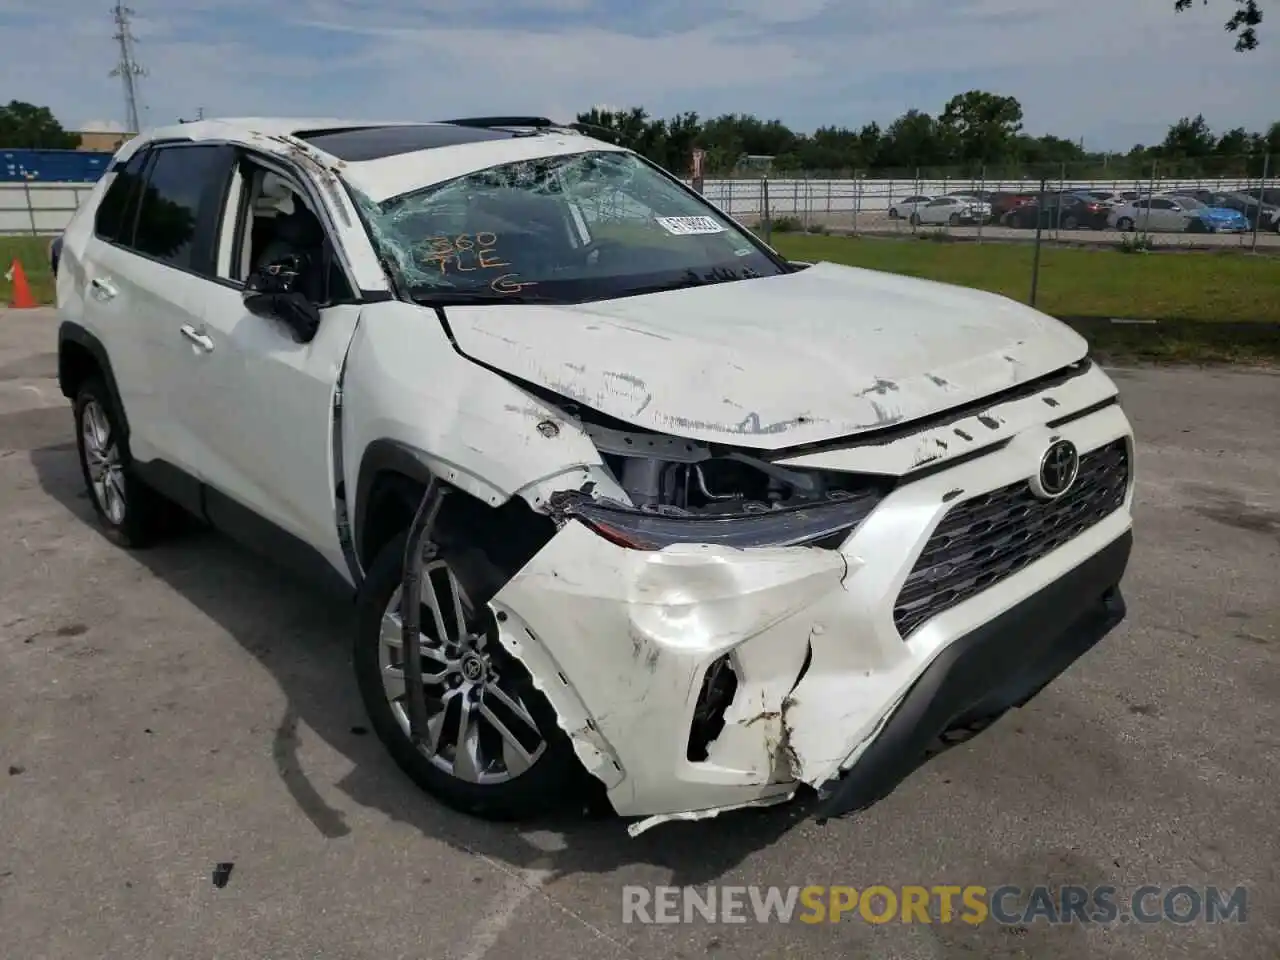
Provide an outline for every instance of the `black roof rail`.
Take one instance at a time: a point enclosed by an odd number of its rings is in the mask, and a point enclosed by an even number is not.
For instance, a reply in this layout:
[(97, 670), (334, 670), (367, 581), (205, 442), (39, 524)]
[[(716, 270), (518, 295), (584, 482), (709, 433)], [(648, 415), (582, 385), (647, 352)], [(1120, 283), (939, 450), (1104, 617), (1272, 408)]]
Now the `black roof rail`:
[(559, 126), (548, 118), (542, 117), (520, 116), (494, 116), (490, 117), (460, 118), (439, 122), (447, 124), (466, 127), (489, 128), (517, 127), (550, 128)]

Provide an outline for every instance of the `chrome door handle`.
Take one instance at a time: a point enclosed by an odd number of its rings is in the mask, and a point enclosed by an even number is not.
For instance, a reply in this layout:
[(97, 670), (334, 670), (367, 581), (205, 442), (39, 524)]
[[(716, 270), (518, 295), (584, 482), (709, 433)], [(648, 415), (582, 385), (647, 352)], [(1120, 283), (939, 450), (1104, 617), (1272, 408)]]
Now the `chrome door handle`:
[(94, 293), (99, 299), (108, 300), (116, 296), (118, 292), (114, 286), (108, 281), (99, 277), (95, 277), (89, 282)]
[(207, 353), (213, 351), (214, 345), (212, 339), (196, 330), (195, 328), (189, 325), (184, 325), (179, 329), (183, 336)]

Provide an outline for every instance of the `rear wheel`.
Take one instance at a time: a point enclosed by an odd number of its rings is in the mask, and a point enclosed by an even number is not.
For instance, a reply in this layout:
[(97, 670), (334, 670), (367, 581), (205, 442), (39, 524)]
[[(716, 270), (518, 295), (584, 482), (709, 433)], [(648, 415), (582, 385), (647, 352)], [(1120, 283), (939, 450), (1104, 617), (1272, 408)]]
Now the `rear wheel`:
[(1134, 228), (1134, 222), (1131, 218), (1123, 217), (1118, 219), (1116, 226), (1120, 232), (1131, 232)]
[(895, 207), (891, 207), (888, 212), (889, 219), (899, 219), (899, 210)]
[(961, 216), (958, 213), (950, 215), (949, 220), (949, 224), (952, 226), (958, 226), (961, 224), (962, 220)]
[(920, 217), (918, 213), (913, 212), (910, 217), (909, 221), (912, 226), (919, 226), (922, 222)]
[(478, 569), (474, 557), (446, 551), (429, 563), (423, 573), (420, 648), (427, 723), (425, 742), (417, 745), (411, 740), (400, 607), (406, 534), (402, 533), (383, 549), (370, 570), (362, 592), (354, 658), (357, 681), (371, 724), (401, 769), (421, 787), (446, 805), (469, 814), (495, 820), (523, 820), (545, 813), (583, 796), (584, 773), (553, 711), (522, 664), (502, 647), (491, 608), (476, 609), (469, 597), (481, 595), (489, 572)]
[(1061, 221), (1061, 228), (1069, 230), (1076, 230), (1079, 226), (1079, 220), (1073, 215), (1068, 215)]
[(86, 487), (105, 535), (117, 545), (132, 548), (145, 547), (157, 540), (176, 519), (177, 508), (137, 477), (129, 449), (121, 427), (123, 420), (103, 380), (92, 376), (79, 387), (74, 405), (78, 454)]

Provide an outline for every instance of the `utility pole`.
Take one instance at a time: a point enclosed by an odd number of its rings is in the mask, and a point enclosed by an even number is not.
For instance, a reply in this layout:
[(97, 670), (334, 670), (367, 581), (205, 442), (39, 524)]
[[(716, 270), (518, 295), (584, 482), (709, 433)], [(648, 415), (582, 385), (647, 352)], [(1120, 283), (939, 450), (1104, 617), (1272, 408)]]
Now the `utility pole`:
[(123, 83), (129, 132), (136, 134), (141, 132), (141, 125), (139, 113), (137, 78), (146, 75), (145, 69), (137, 63), (134, 53), (135, 40), (131, 30), (131, 18), (136, 11), (118, 2), (113, 9), (113, 16), (117, 31), (112, 38), (119, 43), (120, 59), (117, 65), (109, 74), (113, 77), (120, 77)]

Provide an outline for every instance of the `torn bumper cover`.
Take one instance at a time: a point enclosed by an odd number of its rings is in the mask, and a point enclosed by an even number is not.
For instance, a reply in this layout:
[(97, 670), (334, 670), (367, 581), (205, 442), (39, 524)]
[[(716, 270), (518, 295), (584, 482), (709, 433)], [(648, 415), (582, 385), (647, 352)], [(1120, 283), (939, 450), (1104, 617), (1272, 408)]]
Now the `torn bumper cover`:
[[(1061, 429), (1084, 452), (1079, 498), (1029, 505), (1026, 470), (1049, 440), (1049, 431), (1027, 430), (995, 452), (897, 487), (840, 545), (747, 548), (701, 543), (632, 550), (573, 519), (494, 596), (503, 646), (523, 661), (552, 705), (585, 768), (603, 782), (618, 814), (650, 818), (632, 832), (665, 820), (701, 818), (734, 808), (786, 801), (805, 783), (825, 794), (825, 817), (856, 810), (886, 795), (921, 762), (925, 748), (948, 728), (1023, 702), (1100, 638), (1123, 614), (1117, 588), (1128, 558), (1132, 488), (1127, 420), (1113, 407)], [(994, 525), (1003, 541), (1003, 567), (986, 580), (978, 559), (960, 557), (930, 568), (928, 588), (962, 595), (906, 628), (907, 581), (945, 518), (967, 509), (987, 513), (1011, 502), (1014, 512)]]
[(887, 796), (924, 761), (931, 746), (942, 735), (959, 727), (978, 725), (1026, 703), (1123, 620), (1126, 608), (1119, 585), (1131, 551), (1132, 533), (1127, 533), (1046, 589), (946, 647), (917, 680), (853, 767), (822, 785), (816, 816), (820, 821), (865, 809)]

